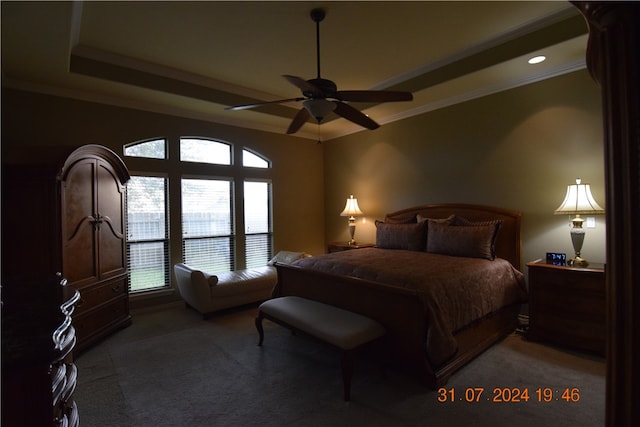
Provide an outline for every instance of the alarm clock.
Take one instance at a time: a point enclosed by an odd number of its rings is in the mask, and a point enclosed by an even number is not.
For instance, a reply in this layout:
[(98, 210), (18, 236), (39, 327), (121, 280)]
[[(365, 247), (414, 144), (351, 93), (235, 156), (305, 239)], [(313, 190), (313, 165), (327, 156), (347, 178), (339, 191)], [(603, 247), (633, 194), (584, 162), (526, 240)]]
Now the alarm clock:
[(546, 255), (546, 263), (549, 264), (558, 265), (562, 266), (566, 265), (566, 254), (564, 253), (560, 253), (548, 252)]

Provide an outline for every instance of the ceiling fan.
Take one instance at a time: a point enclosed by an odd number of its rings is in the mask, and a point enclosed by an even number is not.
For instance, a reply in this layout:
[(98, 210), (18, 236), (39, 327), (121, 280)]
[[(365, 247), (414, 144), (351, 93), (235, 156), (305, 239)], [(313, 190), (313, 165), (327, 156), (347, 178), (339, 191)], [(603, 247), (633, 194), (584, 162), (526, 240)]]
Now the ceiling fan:
[(353, 90), (339, 91), (336, 84), (331, 80), (320, 78), (320, 35), (319, 24), (325, 17), (325, 12), (322, 8), (312, 9), (310, 14), (311, 18), (316, 24), (317, 74), (315, 79), (306, 80), (292, 75), (282, 75), (285, 79), (302, 91), (302, 97), (293, 98), (227, 107), (226, 110), (239, 110), (248, 109), (264, 105), (291, 102), (302, 102), (303, 106), (296, 115), (287, 130), (287, 134), (296, 133), (311, 116), (319, 123), (330, 113), (334, 112), (340, 116), (357, 124), (371, 130), (378, 128), (379, 124), (360, 111), (347, 103), (350, 102), (368, 102), (373, 103), (409, 101), (413, 99), (411, 92), (368, 90)]

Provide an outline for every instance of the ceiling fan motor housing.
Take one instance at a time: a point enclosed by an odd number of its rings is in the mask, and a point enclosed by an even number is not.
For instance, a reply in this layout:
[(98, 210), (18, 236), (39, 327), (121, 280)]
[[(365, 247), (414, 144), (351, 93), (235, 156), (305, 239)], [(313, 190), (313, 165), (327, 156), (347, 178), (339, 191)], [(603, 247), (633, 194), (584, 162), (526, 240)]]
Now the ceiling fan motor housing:
[(303, 91), (303, 95), (307, 97), (314, 98), (337, 98), (337, 85), (332, 81), (327, 79), (319, 78), (311, 79), (306, 81), (322, 91), (322, 95), (320, 96), (316, 93), (309, 91)]

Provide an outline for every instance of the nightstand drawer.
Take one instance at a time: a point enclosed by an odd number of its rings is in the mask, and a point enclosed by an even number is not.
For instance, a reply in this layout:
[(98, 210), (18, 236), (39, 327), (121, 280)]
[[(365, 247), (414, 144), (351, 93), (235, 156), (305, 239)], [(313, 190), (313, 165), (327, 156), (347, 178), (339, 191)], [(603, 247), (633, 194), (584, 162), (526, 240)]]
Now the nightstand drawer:
[(605, 281), (604, 268), (593, 267), (589, 268), (575, 268), (551, 265), (538, 261), (527, 264), (529, 271), (529, 330), (528, 337), (533, 340), (543, 340), (577, 349), (593, 351), (604, 355), (606, 330)]
[(592, 351), (604, 354), (605, 348), (605, 338), (606, 334), (605, 323), (601, 321), (590, 321), (582, 319), (572, 319), (568, 318), (562, 313), (558, 314), (544, 313), (543, 315), (537, 316), (530, 316), (530, 326), (531, 330), (529, 338), (535, 340), (544, 340), (565, 346), (569, 346), (576, 349)]
[(604, 295), (604, 289), (602, 279), (602, 273), (597, 273), (589, 271), (563, 270), (553, 269), (530, 269), (529, 274), (530, 280), (534, 280), (542, 287), (547, 288), (561, 289), (567, 292), (594, 292), (600, 295)]
[(541, 298), (534, 300), (530, 299), (530, 304), (535, 305), (537, 311), (541, 313), (554, 313), (563, 312), (564, 317), (575, 319), (583, 319), (587, 321), (592, 321), (604, 323), (606, 314), (604, 300), (601, 298), (587, 298), (577, 295), (570, 295), (572, 296)]
[(554, 313), (559, 312), (564, 312), (566, 316), (589, 319), (593, 319), (601, 322), (605, 322), (605, 300), (604, 289), (598, 290), (566, 287), (561, 284), (556, 284), (542, 281), (536, 283), (535, 289), (530, 289), (530, 304), (535, 306), (537, 311)]

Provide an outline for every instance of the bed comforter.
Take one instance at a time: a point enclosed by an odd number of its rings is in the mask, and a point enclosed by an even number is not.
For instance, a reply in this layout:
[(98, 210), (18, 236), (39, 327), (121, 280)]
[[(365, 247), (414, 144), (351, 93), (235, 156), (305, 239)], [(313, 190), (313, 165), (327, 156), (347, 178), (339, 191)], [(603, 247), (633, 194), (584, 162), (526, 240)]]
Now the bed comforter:
[(410, 289), (417, 292), (426, 312), (427, 332), (425, 339), (426, 356), (434, 367), (445, 362), (456, 353), (457, 345), (454, 336), (455, 332), (474, 322), (506, 306), (526, 302), (526, 288), (523, 274), (512, 266), (508, 261), (498, 258), (494, 260), (450, 256), (424, 252), (394, 249), (366, 248), (322, 255), (298, 260), (294, 264), (302, 268), (355, 277), (362, 279)]

